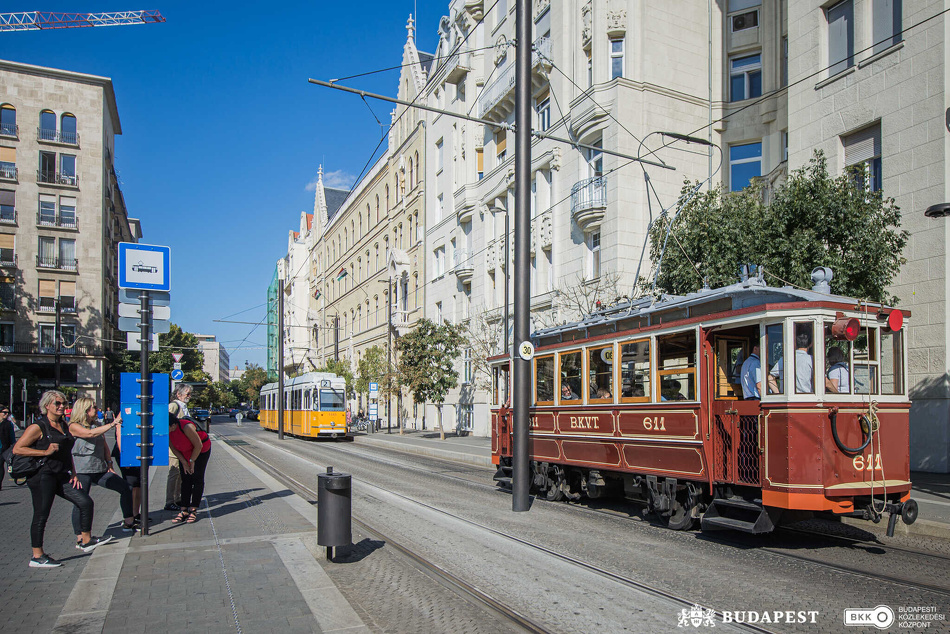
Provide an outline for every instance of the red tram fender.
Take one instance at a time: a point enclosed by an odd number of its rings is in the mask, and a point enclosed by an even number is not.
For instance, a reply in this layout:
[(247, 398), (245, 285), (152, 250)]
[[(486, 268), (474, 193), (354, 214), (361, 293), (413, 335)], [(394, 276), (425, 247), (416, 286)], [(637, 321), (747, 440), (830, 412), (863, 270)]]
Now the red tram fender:
[[(535, 492), (552, 500), (616, 494), (643, 503), (671, 528), (686, 529), (700, 519), (704, 530), (732, 529), (760, 533), (820, 511), (877, 520), (890, 512), (889, 534), (898, 518), (912, 523), (918, 512), (910, 496), (909, 423), (903, 319), (908, 313), (850, 298), (790, 288), (771, 288), (760, 279), (680, 297), (645, 298), (603, 310), (575, 323), (533, 333), (532, 385), (534, 404), (530, 411), (531, 482)], [(499, 467), (494, 479), (510, 483), (513, 443), (511, 410), (503, 406), (510, 383), (506, 356), (492, 359), (494, 392), (492, 459)], [(558, 395), (571, 395), (563, 404)]]

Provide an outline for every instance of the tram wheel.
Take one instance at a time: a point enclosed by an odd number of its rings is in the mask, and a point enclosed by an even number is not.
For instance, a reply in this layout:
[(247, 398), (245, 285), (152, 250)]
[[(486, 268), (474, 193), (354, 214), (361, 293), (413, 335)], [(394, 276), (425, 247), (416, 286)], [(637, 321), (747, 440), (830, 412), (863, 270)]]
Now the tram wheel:
[(667, 528), (680, 531), (691, 529), (696, 521), (693, 515), (694, 507), (689, 504), (689, 496), (687, 491), (684, 490), (677, 493), (674, 500), (672, 502), (673, 506), (671, 514), (661, 518)]

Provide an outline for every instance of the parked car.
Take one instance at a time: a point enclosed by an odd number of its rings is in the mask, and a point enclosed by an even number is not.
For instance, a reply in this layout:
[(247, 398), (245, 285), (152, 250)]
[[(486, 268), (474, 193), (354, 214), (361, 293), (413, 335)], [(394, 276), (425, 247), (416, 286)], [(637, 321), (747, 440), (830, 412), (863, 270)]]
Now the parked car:
[(254, 409), (250, 409), (245, 412), (245, 417), (249, 420), (257, 421), (259, 417), (259, 410)]
[(208, 409), (197, 409), (191, 410), (194, 418), (198, 421), (206, 421), (210, 419), (210, 414)]

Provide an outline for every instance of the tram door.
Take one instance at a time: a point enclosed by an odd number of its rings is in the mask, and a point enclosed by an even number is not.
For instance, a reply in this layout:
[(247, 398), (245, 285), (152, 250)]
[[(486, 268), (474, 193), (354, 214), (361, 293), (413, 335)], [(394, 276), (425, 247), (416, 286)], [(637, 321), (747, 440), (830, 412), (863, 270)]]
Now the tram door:
[(712, 398), (710, 412), (711, 433), (713, 442), (713, 469), (715, 482), (760, 486), (759, 416), (760, 412), (760, 401), (756, 399), (744, 399), (741, 384), (741, 368), (758, 337), (758, 328), (752, 327), (711, 334), (709, 362), (711, 366), (707, 375), (712, 383), (708, 392)]
[(506, 365), (494, 368), (493, 395), (494, 404), (498, 407), (497, 429), (496, 429), (499, 451), (502, 456), (513, 456), (513, 418), (510, 399), (510, 380), (509, 367)]

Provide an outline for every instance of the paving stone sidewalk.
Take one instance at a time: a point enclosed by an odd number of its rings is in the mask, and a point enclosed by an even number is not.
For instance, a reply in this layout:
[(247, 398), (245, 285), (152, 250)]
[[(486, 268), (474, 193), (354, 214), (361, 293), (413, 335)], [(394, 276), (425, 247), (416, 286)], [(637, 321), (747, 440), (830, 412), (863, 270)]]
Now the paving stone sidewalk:
[[(6, 538), (0, 553), (0, 621), (16, 632), (196, 632), (293, 632), (368, 631), (325, 573), (318, 560), (324, 553), (316, 544), (316, 508), (289, 491), (219, 439), (214, 442), (206, 480), (205, 498), (195, 524), (172, 524), (173, 512), (153, 510), (150, 535), (121, 539), (97, 549), (91, 556), (68, 552), (74, 538), (69, 535), (68, 502), (57, 500), (47, 536), (49, 552), (66, 560), (62, 569), (36, 571), (27, 568), (29, 548), (28, 528), (32, 509), (27, 489), (0, 492), (0, 535)], [(94, 533), (112, 519), (118, 521), (118, 496), (111, 492), (93, 489), (98, 511)], [(166, 468), (156, 467), (150, 485), (150, 509), (163, 508)]]

